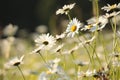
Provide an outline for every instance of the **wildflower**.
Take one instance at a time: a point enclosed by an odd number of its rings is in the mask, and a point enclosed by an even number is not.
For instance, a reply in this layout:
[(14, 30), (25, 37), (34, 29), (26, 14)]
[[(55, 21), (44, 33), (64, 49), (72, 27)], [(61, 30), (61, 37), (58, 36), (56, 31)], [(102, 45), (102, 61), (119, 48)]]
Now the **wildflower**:
[(112, 10), (120, 8), (120, 2), (117, 6), (117, 4), (112, 4), (114, 5), (106, 4), (108, 5), (101, 8), (102, 9), (108, 12)]
[(48, 80), (47, 75), (47, 73), (45, 72), (43, 72), (39, 75), (38, 80)]
[(106, 12), (105, 17), (110, 18), (114, 17), (120, 14), (120, 11), (116, 12), (115, 11), (111, 13), (107, 13)]
[(61, 8), (63, 9), (59, 9), (56, 11), (56, 15), (60, 14), (64, 14), (65, 12), (66, 16), (73, 7), (74, 7), (75, 3), (69, 5), (65, 5)]
[(85, 77), (89, 77), (94, 75), (96, 72), (96, 70), (92, 70), (94, 71), (87, 70), (85, 73)]
[(81, 25), (80, 20), (79, 22), (76, 18), (72, 18), (74, 19), (70, 21), (66, 30), (67, 36), (70, 37), (74, 37), (75, 34), (78, 34), (79, 28), (80, 30)]
[(54, 50), (55, 54), (56, 52), (60, 52), (64, 45), (65, 44), (62, 44), (58, 46), (57, 44), (57, 46)]
[(59, 69), (58, 63), (60, 62), (60, 59), (57, 58), (49, 62), (48, 68), (48, 70), (49, 68), (48, 73), (52, 73), (53, 74), (58, 72), (59, 73), (58, 71)]
[(83, 44), (76, 46), (71, 49), (65, 51), (61, 54), (73, 54), (75, 50), (76, 51), (79, 47), (80, 46)]
[(110, 55), (110, 56), (115, 57), (119, 57), (120, 55), (119, 53), (113, 53), (111, 54)]
[(83, 77), (85, 73), (83, 71), (79, 71), (77, 72), (78, 78), (79, 78)]
[(23, 61), (24, 55), (20, 57), (20, 59), (17, 58), (19, 57), (16, 57), (11, 60), (7, 63), (5, 64), (7, 68), (8, 65), (9, 67), (12, 66), (18, 66), (23, 63)]
[(63, 33), (59, 35), (56, 35), (56, 41), (60, 42), (61, 40), (62, 42), (63, 37), (64, 39), (66, 35), (67, 34)]
[(89, 64), (89, 62), (81, 61), (76, 61), (75, 63), (79, 66), (85, 66)]
[(96, 17), (90, 18), (92, 19), (87, 20), (88, 24), (89, 25), (85, 25), (85, 27), (80, 30), (88, 30), (92, 32), (96, 31), (97, 30), (101, 30), (105, 27), (108, 22), (108, 18), (107, 17), (103, 15), (104, 16), (100, 16), (98, 19), (98, 21)]
[(18, 26), (10, 24), (8, 25), (4, 28), (3, 33), (5, 36), (13, 36), (16, 32), (18, 28)]
[(36, 46), (38, 47), (35, 51), (36, 53), (37, 51), (42, 49), (43, 50), (48, 50), (54, 46), (56, 41), (54, 37), (51, 35), (49, 35), (49, 32), (48, 34), (44, 34), (40, 35), (36, 40), (35, 38)]

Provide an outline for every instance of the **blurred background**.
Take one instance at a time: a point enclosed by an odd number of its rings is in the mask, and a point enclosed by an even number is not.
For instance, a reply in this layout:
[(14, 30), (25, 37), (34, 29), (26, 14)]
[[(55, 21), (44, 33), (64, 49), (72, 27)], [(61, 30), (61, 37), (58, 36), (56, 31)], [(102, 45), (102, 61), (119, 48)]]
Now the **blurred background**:
[[(64, 24), (62, 25), (67, 18), (67, 16), (63, 15), (56, 15), (56, 10), (57, 10), (66, 4), (74, 3), (75, 2), (76, 4), (74, 8), (71, 12), (72, 17), (76, 17), (83, 22), (93, 16), (92, 12), (92, 0), (49, 0), (51, 1), (45, 0), (0, 0), (0, 33), (2, 33), (3, 28), (7, 25), (11, 23), (12, 24), (17, 25), (19, 27), (19, 31), (20, 29), (24, 29), (28, 31), (29, 32), (34, 32), (37, 26), (43, 25), (47, 26), (48, 30), (48, 32), (55, 33), (61, 33), (63, 28)], [(103, 7), (104, 5), (109, 4), (119, 3), (120, 1), (120, 0), (99, 0), (99, 7)], [(103, 13), (101, 12), (100, 12), (101, 14)], [(52, 30), (53, 32), (50, 31)]]

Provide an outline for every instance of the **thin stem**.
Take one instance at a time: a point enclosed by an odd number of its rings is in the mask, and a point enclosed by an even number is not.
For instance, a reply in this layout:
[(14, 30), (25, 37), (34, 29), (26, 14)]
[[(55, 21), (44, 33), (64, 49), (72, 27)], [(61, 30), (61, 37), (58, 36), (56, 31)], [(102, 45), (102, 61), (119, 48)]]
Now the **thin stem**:
[(71, 20), (71, 16), (70, 18), (69, 12), (67, 15), (69, 19), (70, 22)]
[[(85, 45), (83, 43), (83, 45), (86, 50), (86, 52), (87, 52), (91, 63), (92, 63), (92, 59), (90, 55), (89, 51)], [(78, 40), (81, 42), (82, 42), (79, 38), (77, 35)]]
[(46, 60), (44, 58), (40, 52), (39, 53), (39, 54), (43, 61), (47, 64)]
[(93, 50), (92, 54), (93, 52), (92, 59), (95, 53), (95, 57), (96, 56), (98, 61), (101, 66), (102, 66), (102, 64), (96, 52), (95, 46), (96, 48), (96, 42), (93, 48), (93, 46), (90, 46)]
[[(71, 53), (72, 58), (73, 60), (73, 64), (75, 60), (75, 58), (74, 53)], [(77, 75), (77, 64), (75, 64), (75, 69)], [(77, 76), (75, 77), (76, 79), (77, 80)]]
[(17, 67), (22, 75), (23, 79), (24, 80), (25, 80), (25, 77), (20, 67), (19, 68), (19, 64)]
[(102, 33), (100, 31), (100, 38), (102, 45), (104, 49), (105, 57), (106, 63), (108, 64), (107, 54), (108, 52), (106, 48), (105, 47), (104, 37)]

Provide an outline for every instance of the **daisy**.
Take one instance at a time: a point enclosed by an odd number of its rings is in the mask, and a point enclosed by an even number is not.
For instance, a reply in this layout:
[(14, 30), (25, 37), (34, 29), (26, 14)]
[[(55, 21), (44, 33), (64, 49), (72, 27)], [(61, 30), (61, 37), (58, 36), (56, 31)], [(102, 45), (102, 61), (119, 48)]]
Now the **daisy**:
[(57, 46), (54, 50), (53, 48), (53, 52), (58, 53), (56, 52), (61, 52), (62, 48), (63, 48), (64, 44), (60, 44), (62, 45), (55, 45)]
[(39, 75), (38, 80), (49, 80), (47, 76), (46, 72), (43, 72)]
[(62, 42), (63, 37), (64, 39), (66, 35), (67, 34), (63, 33), (59, 35), (56, 35), (55, 39), (56, 37), (56, 41), (60, 42), (61, 40)]
[(106, 12), (105, 17), (110, 18), (116, 16), (120, 14), (120, 11), (117, 12), (107, 13)]
[(108, 5), (101, 8), (102, 9), (108, 12), (114, 9), (120, 8), (120, 2), (117, 6), (117, 4), (112, 4), (114, 5), (106, 4)]
[(59, 72), (59, 67), (58, 62), (59, 64), (60, 60), (59, 58), (55, 58), (55, 59), (49, 62), (48, 69), (50, 69), (46, 72), (49, 74), (59, 73), (58, 70)]
[(23, 63), (23, 61), (24, 55), (20, 57), (20, 59), (17, 57), (14, 58), (7, 63), (6, 62), (5, 67), (10, 68), (12, 66), (16, 66), (20, 72), (24, 80), (25, 80), (25, 77), (19, 65)]
[(91, 71), (91, 70), (88, 69), (85, 73), (85, 77), (89, 77), (94, 75), (96, 72), (96, 70)]
[(6, 67), (17, 66), (18, 66), (23, 63), (23, 61), (24, 55), (20, 57), (21, 58), (16, 57), (11, 60), (7, 63), (5, 65)]
[(112, 53), (111, 52), (110, 56), (115, 57), (119, 57), (120, 55), (119, 53), (114, 53), (116, 52)]
[(76, 60), (75, 63), (79, 66), (85, 66), (89, 64), (89, 62), (85, 61), (87, 62), (83, 61)]
[(97, 30), (101, 30), (105, 27), (108, 22), (108, 18), (104, 15), (103, 15), (99, 17), (97, 21), (97, 18), (95, 17), (92, 18), (88, 20), (87, 19), (88, 25), (84, 25), (86, 26), (80, 30), (88, 30), (92, 32), (96, 31)]
[(65, 12), (66, 16), (73, 7), (74, 7), (75, 3), (67, 5), (65, 5), (61, 8), (63, 9), (59, 9), (56, 11), (56, 15), (60, 14), (64, 14)]
[(74, 37), (75, 34), (78, 34), (79, 29), (81, 26), (80, 20), (79, 22), (78, 19), (74, 18), (72, 18), (74, 19), (70, 21), (66, 30), (67, 36), (68, 37)]
[(35, 39), (36, 46), (39, 47), (33, 52), (36, 52), (42, 49), (43, 50), (48, 50), (54, 46), (56, 41), (56, 40), (53, 36), (48, 33), (49, 34), (44, 34), (40, 35), (37, 39)]

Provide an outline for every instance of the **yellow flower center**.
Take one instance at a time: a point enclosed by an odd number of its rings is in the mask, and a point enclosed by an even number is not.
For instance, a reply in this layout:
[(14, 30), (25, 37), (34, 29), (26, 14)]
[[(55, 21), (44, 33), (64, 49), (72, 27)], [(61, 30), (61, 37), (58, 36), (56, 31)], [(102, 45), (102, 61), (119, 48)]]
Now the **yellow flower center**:
[(89, 29), (93, 26), (91, 25), (87, 25), (86, 28)]
[(74, 24), (71, 28), (71, 31), (74, 32), (77, 28), (76, 24), (75, 26)]
[(50, 71), (46, 71), (47, 74), (52, 74), (52, 72)]
[(110, 9), (113, 9), (117, 7), (115, 3), (114, 5), (112, 5), (111, 4)]

